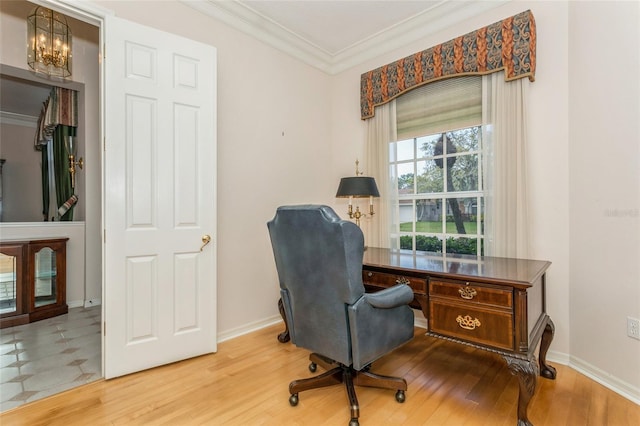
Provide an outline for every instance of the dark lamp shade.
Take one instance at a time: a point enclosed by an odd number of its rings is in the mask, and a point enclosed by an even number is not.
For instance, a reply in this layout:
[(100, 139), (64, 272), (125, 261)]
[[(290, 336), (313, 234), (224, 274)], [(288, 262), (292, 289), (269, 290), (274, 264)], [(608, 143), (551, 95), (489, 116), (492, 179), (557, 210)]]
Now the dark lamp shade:
[(351, 177), (341, 178), (341, 180), (335, 197), (380, 197), (379, 192), (374, 178), (370, 177), (363, 177), (359, 176), (357, 177)]

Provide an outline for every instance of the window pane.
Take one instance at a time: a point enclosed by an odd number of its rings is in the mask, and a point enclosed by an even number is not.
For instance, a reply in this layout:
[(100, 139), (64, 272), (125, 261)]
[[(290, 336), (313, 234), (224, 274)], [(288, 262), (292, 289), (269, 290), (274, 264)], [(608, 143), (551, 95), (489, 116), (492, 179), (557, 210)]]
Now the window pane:
[(432, 236), (416, 235), (416, 250), (426, 252), (440, 253), (443, 251), (442, 244), (442, 239), (436, 236)]
[(477, 234), (477, 197), (471, 198), (451, 198), (447, 200), (447, 219), (446, 217), (447, 227), (446, 232), (449, 234)]
[(417, 146), (419, 151), (419, 157), (431, 157), (435, 156), (435, 147), (437, 142), (442, 136), (442, 134), (436, 134), (434, 135), (417, 138)]
[(480, 126), (463, 129), (446, 133), (447, 138), (455, 147), (455, 152), (459, 153), (473, 151), (479, 151)]
[(412, 225), (414, 221), (413, 208), (413, 201), (409, 200), (399, 200), (399, 212), (400, 232), (413, 232), (413, 227)]
[(448, 176), (451, 180), (451, 185), (448, 190), (456, 192), (463, 191), (474, 191), (478, 190), (478, 154), (470, 154), (451, 157), (447, 163), (450, 168)]
[(398, 185), (398, 190), (400, 195), (405, 194), (414, 194), (414, 163), (406, 163), (397, 165)]
[(414, 139), (405, 140), (396, 142), (397, 152), (397, 161), (410, 160), (414, 158)]
[(415, 232), (428, 233), (443, 233), (442, 224), (442, 199), (422, 199), (420, 200), (416, 200), (415, 215), (416, 220), (415, 225)]
[[(477, 255), (478, 253), (477, 244), (478, 246), (478, 238), (456, 237), (448, 237), (446, 241), (446, 249), (447, 253), (462, 254)], [(480, 254), (483, 255), (482, 239), (480, 239), (481, 246), (480, 250)]]
[(400, 249), (409, 250), (413, 250), (413, 237), (410, 235), (403, 235), (401, 236), (400, 237)]
[(428, 160), (426, 161), (418, 161), (417, 164), (418, 171), (417, 186), (417, 193), (439, 193), (443, 192), (443, 186), (444, 184), (442, 168), (439, 167), (434, 160)]

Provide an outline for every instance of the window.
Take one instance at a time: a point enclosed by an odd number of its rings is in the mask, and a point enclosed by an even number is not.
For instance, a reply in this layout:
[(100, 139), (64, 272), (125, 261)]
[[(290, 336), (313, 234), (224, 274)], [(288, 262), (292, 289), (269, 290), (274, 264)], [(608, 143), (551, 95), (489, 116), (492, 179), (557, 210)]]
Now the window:
[(403, 139), (390, 143), (390, 176), (397, 178), (397, 205), (391, 207), (396, 209), (397, 224), (392, 236), (399, 239), (397, 246), (406, 250), (429, 252), (483, 255), (483, 224), (484, 204), (482, 160), (481, 101), (481, 77), (464, 77), (427, 85), (398, 99), (397, 114), (398, 137)]

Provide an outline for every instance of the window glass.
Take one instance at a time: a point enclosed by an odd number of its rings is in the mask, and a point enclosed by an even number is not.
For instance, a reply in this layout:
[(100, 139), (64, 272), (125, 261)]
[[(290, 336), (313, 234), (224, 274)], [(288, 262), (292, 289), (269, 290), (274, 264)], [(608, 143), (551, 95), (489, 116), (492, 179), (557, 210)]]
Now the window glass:
[[(398, 235), (400, 248), (419, 252), (452, 253), (478, 255), (483, 253), (483, 228), (484, 198), (481, 181), (481, 149), (480, 126), (412, 139), (410, 145), (408, 140), (392, 143), (398, 153), (402, 150), (403, 154), (402, 161), (391, 161), (390, 165), (398, 177), (398, 193), (399, 229), (392, 235)], [(409, 159), (408, 152), (414, 153)]]

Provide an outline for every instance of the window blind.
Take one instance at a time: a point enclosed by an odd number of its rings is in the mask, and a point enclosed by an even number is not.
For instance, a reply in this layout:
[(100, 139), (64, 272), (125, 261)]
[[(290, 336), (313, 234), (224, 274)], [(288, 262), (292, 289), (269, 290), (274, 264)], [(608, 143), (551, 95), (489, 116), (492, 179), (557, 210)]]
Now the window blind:
[(398, 140), (403, 140), (478, 125), (482, 123), (482, 76), (463, 76), (443, 80), (424, 85), (398, 97), (396, 101), (397, 111), (397, 134)]

